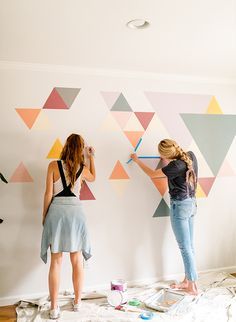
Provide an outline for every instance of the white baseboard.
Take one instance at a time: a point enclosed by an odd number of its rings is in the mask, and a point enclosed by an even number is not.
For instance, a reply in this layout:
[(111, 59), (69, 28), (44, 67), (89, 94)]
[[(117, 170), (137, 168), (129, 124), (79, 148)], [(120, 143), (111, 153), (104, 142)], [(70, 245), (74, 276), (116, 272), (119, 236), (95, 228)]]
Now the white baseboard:
[[(24, 294), (6, 297), (0, 297), (0, 306), (4, 306), (16, 304), (17, 303), (21, 300), (28, 300), (37, 299), (48, 295), (48, 292), (42, 292), (40, 293)], [(149, 284), (154, 283), (158, 281), (169, 280), (178, 280), (182, 278), (184, 274), (170, 274), (172, 275), (167, 275), (160, 277), (142, 279), (138, 280), (128, 281), (128, 286)], [(224, 267), (212, 269), (197, 272), (200, 274), (204, 273), (217, 272), (236, 273), (236, 266), (233, 266), (229, 267)], [(84, 292), (90, 292), (95, 290), (97, 291), (106, 290), (110, 288), (110, 283), (106, 283), (108, 284), (99, 284), (91, 286), (88, 286), (84, 288)], [(69, 292), (72, 290), (68, 290)]]

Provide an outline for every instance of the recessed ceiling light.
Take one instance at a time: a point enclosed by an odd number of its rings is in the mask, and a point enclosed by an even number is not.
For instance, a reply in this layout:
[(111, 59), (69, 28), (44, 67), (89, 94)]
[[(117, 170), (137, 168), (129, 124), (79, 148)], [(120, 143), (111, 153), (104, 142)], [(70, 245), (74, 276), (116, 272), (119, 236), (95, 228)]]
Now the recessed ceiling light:
[(130, 21), (126, 24), (127, 26), (128, 27), (134, 29), (142, 29), (147, 28), (150, 24), (149, 22), (143, 19), (135, 19)]

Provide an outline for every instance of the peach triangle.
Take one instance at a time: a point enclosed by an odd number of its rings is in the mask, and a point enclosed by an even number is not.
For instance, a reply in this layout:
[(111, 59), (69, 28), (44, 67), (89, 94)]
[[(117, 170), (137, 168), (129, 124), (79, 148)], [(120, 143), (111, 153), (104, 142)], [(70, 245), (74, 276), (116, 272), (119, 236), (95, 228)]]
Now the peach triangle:
[(223, 113), (217, 101), (214, 96), (213, 96), (210, 102), (207, 110), (207, 114), (223, 114)]
[(82, 184), (80, 192), (80, 200), (95, 200), (95, 198), (90, 189), (85, 181)]
[(146, 130), (153, 117), (155, 113), (156, 112), (135, 112), (135, 114), (142, 126), (145, 130)]
[(14, 172), (9, 181), (10, 182), (33, 182), (33, 180), (23, 163), (21, 162)]
[(143, 135), (144, 131), (124, 131), (124, 132), (126, 136), (129, 140), (133, 147), (135, 148), (138, 142)]
[(117, 161), (117, 162), (109, 178), (110, 180), (125, 179), (130, 179), (128, 175), (122, 165), (120, 161)]
[(16, 108), (16, 111), (22, 119), (28, 128), (31, 129), (39, 114), (41, 110), (41, 109), (23, 108)]
[(219, 171), (220, 172), (216, 175), (220, 177), (229, 176), (234, 176), (235, 174), (235, 173), (227, 160), (225, 160)]
[(162, 196), (164, 196), (164, 195), (167, 190), (168, 186), (167, 179), (165, 178), (153, 178), (155, 179), (151, 179), (154, 184)]
[(209, 177), (207, 178), (200, 178), (198, 179), (199, 183), (199, 184), (207, 197), (209, 193), (215, 180), (215, 177)]
[(53, 145), (50, 151), (47, 156), (48, 159), (59, 159), (60, 157), (61, 152), (63, 147), (59, 139), (56, 139), (56, 140)]

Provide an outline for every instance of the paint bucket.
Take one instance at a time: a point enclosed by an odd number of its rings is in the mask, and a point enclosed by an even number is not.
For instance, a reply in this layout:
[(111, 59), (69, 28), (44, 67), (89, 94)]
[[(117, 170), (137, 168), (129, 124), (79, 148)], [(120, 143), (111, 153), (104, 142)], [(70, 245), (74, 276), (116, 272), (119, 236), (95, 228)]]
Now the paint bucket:
[(117, 280), (112, 280), (111, 283), (111, 290), (117, 290), (122, 292), (126, 292), (127, 290), (127, 283), (122, 279), (115, 279)]
[(109, 304), (115, 307), (119, 306), (119, 305), (127, 303), (127, 297), (128, 299), (127, 292), (127, 283), (123, 280), (121, 279), (111, 280), (111, 290), (107, 296), (107, 300)]

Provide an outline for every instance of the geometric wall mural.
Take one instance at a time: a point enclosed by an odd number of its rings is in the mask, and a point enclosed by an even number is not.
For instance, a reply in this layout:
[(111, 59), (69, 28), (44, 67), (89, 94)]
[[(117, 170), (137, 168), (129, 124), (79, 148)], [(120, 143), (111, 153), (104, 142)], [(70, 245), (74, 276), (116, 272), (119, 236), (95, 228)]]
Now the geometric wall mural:
[[(196, 196), (199, 198), (206, 198), (209, 194), (215, 182), (216, 176), (234, 175), (234, 172), (225, 158), (236, 134), (236, 115), (224, 115), (220, 106), (215, 97), (210, 95), (187, 94), (152, 92), (145, 92), (146, 97), (154, 111), (135, 111), (135, 108), (130, 105), (124, 95), (120, 92), (100, 92), (112, 116), (116, 121), (120, 129), (129, 141), (133, 148), (135, 147), (146, 131), (155, 114), (156, 114), (159, 122), (166, 130), (169, 134), (169, 137), (175, 140), (182, 146), (184, 150), (188, 151), (193, 142), (202, 154), (201, 158), (209, 167), (214, 177), (199, 177)], [(163, 197), (168, 192), (167, 178), (155, 179), (151, 180), (162, 197), (153, 216), (154, 217), (167, 216), (169, 212), (169, 207)], [(162, 166), (159, 161), (157, 168), (161, 168)], [(201, 168), (200, 162), (198, 167)]]
[(88, 185), (85, 180), (84, 182), (83, 180), (82, 186), (81, 184), (80, 196), (80, 200), (95, 200), (95, 198)]
[(29, 129), (31, 129), (35, 122), (38, 116), (41, 111), (41, 109), (23, 108), (17, 108), (15, 109), (25, 124)]
[(63, 146), (60, 140), (58, 139), (57, 138), (50, 150), (47, 156), (48, 159), (60, 159), (61, 151), (62, 153)]

